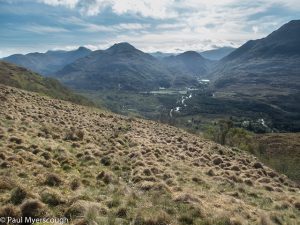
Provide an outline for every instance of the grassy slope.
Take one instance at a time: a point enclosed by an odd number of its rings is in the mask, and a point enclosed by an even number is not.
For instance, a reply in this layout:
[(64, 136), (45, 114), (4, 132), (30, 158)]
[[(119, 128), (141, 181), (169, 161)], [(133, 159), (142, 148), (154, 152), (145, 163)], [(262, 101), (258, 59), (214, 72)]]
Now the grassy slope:
[[(117, 113), (129, 116), (136, 116), (160, 121), (171, 124), (177, 127), (180, 127), (193, 133), (200, 133), (206, 130), (206, 127), (221, 119), (229, 119), (231, 115), (238, 127), (245, 120), (253, 119), (251, 124), (252, 130), (261, 132), (267, 129), (256, 121), (259, 118), (268, 118), (267, 116), (257, 112), (257, 108), (261, 110), (263, 109), (267, 110), (269, 108), (263, 108), (262, 104), (246, 104), (241, 101), (240, 103), (231, 101), (227, 99), (225, 103), (217, 98), (213, 98), (206, 96), (198, 96), (193, 99), (186, 100), (187, 106), (179, 113), (173, 112), (173, 118), (169, 117), (170, 109), (176, 105), (176, 101), (180, 98), (180, 94), (166, 95), (147, 95), (139, 93), (115, 91), (89, 91), (80, 92), (80, 94)], [(279, 133), (275, 134), (270, 134), (256, 135), (251, 135), (251, 139), (256, 148), (252, 153), (269, 166), (277, 171), (283, 173), (296, 182), (300, 182), (300, 162), (299, 147), (296, 143), (300, 138), (297, 134), (287, 133)], [(274, 147), (279, 151), (275, 152), (269, 150)]]
[(275, 133), (271, 134), (264, 134), (256, 136), (258, 142), (262, 145), (264, 150), (260, 154), (260, 158), (267, 164), (278, 171), (287, 174), (291, 178), (295, 180), (300, 183), (300, 142), (299, 144), (300, 137), (300, 133)]
[(206, 137), (218, 143), (224, 144), (250, 153), (256, 156), (267, 165), (279, 172), (285, 174), (291, 179), (300, 184), (300, 147), (299, 143), (300, 137), (300, 133), (272, 133), (256, 134), (235, 126), (231, 120), (221, 120), (215, 125), (207, 126), (203, 134)]
[(299, 209), (300, 203), (299, 188), (283, 175), (277, 174), (269, 168), (257, 162), (253, 156), (214, 143), (176, 128), (149, 121), (128, 118), (101, 111), (99, 109), (84, 107), (44, 97), (17, 89), (0, 86), (0, 98), (3, 105), (0, 109), (0, 190), (0, 216), (7, 215), (7, 211), (20, 217), (31, 213), (35, 216), (67, 216), (76, 224), (88, 223), (107, 224), (161, 225), (168, 224), (222, 225), (229, 224), (271, 224), (276, 222), (282, 224), (299, 224), (300, 213)]
[(37, 92), (46, 95), (56, 98), (64, 100), (71, 101), (75, 103), (88, 105), (92, 105), (91, 101), (90, 101), (79, 95), (74, 94), (74, 93), (62, 85), (56, 80), (51, 78), (43, 77), (38, 74), (24, 68), (6, 62), (0, 61), (0, 83), (3, 84), (23, 89), (25, 90)]

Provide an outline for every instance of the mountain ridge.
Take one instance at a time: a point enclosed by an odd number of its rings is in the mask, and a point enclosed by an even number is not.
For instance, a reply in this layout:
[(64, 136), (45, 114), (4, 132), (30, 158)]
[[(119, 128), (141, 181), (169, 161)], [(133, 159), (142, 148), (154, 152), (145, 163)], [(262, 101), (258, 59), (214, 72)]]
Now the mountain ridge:
[[(93, 52), (85, 58), (79, 59), (73, 63), (68, 65), (64, 68), (56, 73), (56, 76), (64, 83), (72, 87), (82, 89), (105, 89), (107, 88), (129, 90), (150, 90), (157, 89), (160, 87), (169, 87), (176, 83), (176, 77), (167, 69), (163, 63), (152, 56), (137, 49), (128, 43), (118, 43), (105, 50), (98, 50)], [(195, 79), (187, 76), (183, 82), (190, 83), (195, 82)]]
[[(299, 132), (300, 126), (299, 116), (300, 110), (298, 106), (300, 85), (300, 72), (299, 68), (300, 62), (300, 40), (298, 36), (300, 29), (300, 20), (295, 20), (284, 25), (264, 38), (256, 40), (249, 41), (218, 62), (216, 66), (210, 74), (213, 81), (212, 86), (216, 96), (232, 99), (239, 99), (245, 101), (252, 101), (261, 102), (279, 110), (288, 117), (295, 118), (295, 126), (291, 129)], [(278, 125), (280, 129), (286, 129), (287, 125)], [(272, 122), (276, 123), (282, 119), (275, 121)], [(290, 46), (294, 46), (292, 50)]]
[(78, 49), (70, 51), (58, 50), (50, 50), (45, 53), (39, 53), (39, 52), (24, 54), (26, 55), (20, 54), (15, 54), (4, 58), (1, 60), (8, 62), (13, 63), (31, 70), (40, 74), (49, 76), (53, 75), (56, 71), (60, 69), (66, 65), (78, 59), (79, 58), (84, 57), (91, 53), (91, 50), (84, 47), (79, 47)]
[(261, 58), (279, 55), (292, 56), (294, 55), (299, 56), (300, 54), (300, 46), (299, 42), (300, 28), (300, 20), (293, 20), (281, 26), (281, 27), (264, 38), (256, 40), (251, 40), (247, 42), (242, 46), (224, 58), (222, 61), (226, 62), (235, 59), (243, 60), (243, 53), (251, 54), (245, 57), (257, 57)]
[(201, 56), (202, 55), (195, 51), (187, 51), (182, 53), (175, 56), (170, 56), (162, 59), (162, 60), (168, 67), (173, 73), (185, 75), (188, 74), (191, 76), (198, 77), (196, 78), (205, 77), (205, 75), (207, 75), (213, 62)]
[(220, 60), (228, 55), (233, 52), (236, 48), (230, 47), (222, 47), (218, 48), (210, 50), (199, 52), (202, 56), (208, 59), (216, 61)]

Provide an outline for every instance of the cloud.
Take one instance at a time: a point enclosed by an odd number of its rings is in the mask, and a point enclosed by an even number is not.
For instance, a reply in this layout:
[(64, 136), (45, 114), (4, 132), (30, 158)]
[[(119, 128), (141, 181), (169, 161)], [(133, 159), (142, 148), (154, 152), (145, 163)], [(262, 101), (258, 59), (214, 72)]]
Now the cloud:
[(101, 11), (107, 7), (111, 6), (113, 4), (114, 0), (113, 1), (105, 0), (80, 0), (78, 4), (77, 5), (81, 14), (84, 14), (90, 16), (94, 16), (100, 13)]
[(147, 28), (151, 25), (147, 24), (133, 23), (122, 23), (115, 25), (107, 26), (103, 25), (99, 25), (91, 23), (87, 23), (83, 25), (85, 27), (80, 31), (93, 32), (117, 32), (127, 30), (142, 30)]
[(119, 24), (115, 26), (114, 27), (118, 29), (133, 30), (140, 30), (145, 29), (150, 27), (150, 25), (148, 24), (132, 23), (123, 23)]
[(158, 25), (157, 24), (156, 29), (162, 29), (166, 30), (164, 29), (170, 30), (183, 28), (187, 25), (183, 23), (163, 23)]
[[(0, 13), (4, 12), (16, 16), (22, 15), (22, 19), (16, 20), (10, 16), (0, 22), (0, 31), (3, 35), (0, 43), (1, 51), (7, 46), (14, 47), (23, 44), (32, 45), (32, 49), (37, 50), (37, 43), (41, 44), (41, 48), (50, 49), (54, 47), (60, 48), (66, 46), (76, 47), (83, 45), (93, 49), (104, 49), (117, 42), (126, 41), (145, 51), (161, 51), (174, 52), (188, 50), (208, 50), (216, 47), (229, 46), (237, 47), (251, 39), (262, 38), (285, 23), (292, 19), (299, 19), (300, 5), (300, 0), (220, 0), (216, 1), (200, 0), (29, 0), (0, 0)], [(28, 13), (20, 14), (25, 11), (30, 12), (35, 11), (34, 15)], [(56, 34), (54, 35), (31, 35), (36, 34)], [(37, 25), (36, 14), (40, 18)]]
[(258, 33), (259, 29), (258, 26), (252, 26), (252, 29), (254, 33)]
[(64, 28), (60, 27), (45, 26), (37, 24), (30, 24), (32, 25), (27, 25), (21, 28), (23, 29), (23, 30), (40, 34), (51, 33), (55, 33), (68, 32), (68, 30)]
[(90, 16), (94, 16), (99, 14), (107, 7), (111, 8), (113, 12), (119, 15), (126, 14), (136, 14), (145, 17), (149, 17), (161, 19), (168, 18), (174, 18), (180, 15), (180, 10), (184, 9), (189, 11), (216, 10), (220, 9), (224, 7), (242, 5), (249, 6), (254, 5), (267, 6), (265, 5), (276, 4), (284, 6), (282, 7), (287, 7), (293, 10), (297, 9), (300, 10), (300, 0), (261, 0), (253, 1), (247, 0), (243, 1), (235, 0), (221, 0), (217, 1), (197, 0), (36, 0), (39, 2), (54, 6), (64, 6), (73, 9), (78, 9), (83, 14)]
[[(249, 39), (253, 39), (257, 37), (262, 37), (272, 30), (286, 22), (287, 18), (275, 16), (277, 15), (272, 16), (272, 6), (277, 5), (284, 7), (295, 8), (300, 5), (299, 0), (261, 0), (253, 1), (247, 0), (243, 1), (235, 0), (221, 0), (217, 1), (197, 0), (84, 0), (68, 0), (63, 1), (55, 0), (44, 0), (44, 3), (54, 5), (60, 3), (60, 4), (80, 11), (83, 15), (94, 16), (98, 15), (107, 8), (110, 8), (112, 12), (118, 16), (123, 15), (131, 15), (133, 19), (138, 17), (133, 16), (156, 19), (158, 23), (154, 25), (147, 25), (139, 23), (126, 23), (118, 25), (107, 25), (91, 23), (83, 25), (82, 31), (89, 32), (119, 32), (127, 30), (132, 32), (134, 30), (139, 31), (138, 35), (146, 32), (150, 27), (154, 27), (156, 31), (177, 31), (177, 35), (180, 37), (182, 32), (195, 36), (204, 36), (216, 41), (221, 40), (227, 40), (236, 41), (237, 37), (241, 38), (238, 42), (239, 45)], [(261, 17), (264, 19), (257, 18), (253, 20), (249, 19), (254, 15)], [(268, 28), (265, 24), (271, 25)], [(269, 9), (270, 12), (266, 13)]]
[(116, 0), (112, 6), (113, 11), (118, 14), (130, 13), (139, 14), (144, 17), (163, 18), (170, 18), (174, 17), (178, 15), (177, 13), (173, 8), (175, 1), (173, 0), (150, 0), (152, 1), (146, 0), (124, 0), (120, 1)]
[(282, 5), (291, 9), (294, 10), (300, 11), (300, 1), (298, 0), (263, 0), (266, 2), (272, 3), (272, 4), (276, 3)]
[(85, 21), (85, 20), (75, 17), (70, 17), (68, 18), (63, 18), (61, 22), (65, 24), (69, 24), (74, 25), (81, 27), (79, 31), (92, 32), (119, 32), (129, 30), (137, 30), (141, 31), (150, 27), (151, 26), (150, 24), (142, 23), (120, 23), (111, 25), (97, 24)]
[(73, 9), (71, 8), (75, 8), (75, 7), (79, 2), (79, 0), (38, 0), (38, 1), (49, 5), (56, 6), (63, 6)]
[(81, 31), (90, 32), (113, 32), (115, 29), (114, 28), (109, 26), (99, 25), (91, 23), (86, 23), (81, 30)]
[(114, 13), (119, 15), (128, 13), (133, 14), (138, 14), (144, 17), (163, 18), (168, 18), (173, 17), (177, 15), (176, 11), (173, 10), (172, 7), (176, 0), (150, 0), (152, 1), (146, 0), (38, 0), (39, 2), (50, 5), (55, 6), (64, 6), (72, 9), (76, 8), (83, 14), (90, 16), (95, 16), (102, 12), (105, 8), (110, 7)]
[(124, 42), (128, 42), (132, 44), (138, 48), (146, 52), (153, 52), (157, 51), (168, 52), (173, 52), (177, 53), (190, 50), (200, 51), (212, 49), (218, 47), (229, 46), (238, 47), (241, 43), (238, 39), (243, 39), (247, 36), (245, 34), (237, 36), (235, 40), (228, 39), (228, 40), (220, 38), (216, 40), (216, 38), (212, 39), (208, 37), (203, 36), (199, 35), (195, 35), (192, 31), (188, 32), (172, 31), (173, 32), (167, 31), (162, 32), (158, 31), (154, 32), (136, 35), (126, 34), (120, 34), (110, 38), (100, 41), (96, 44), (85, 46), (93, 50), (100, 49), (105, 49), (114, 44), (115, 43)]

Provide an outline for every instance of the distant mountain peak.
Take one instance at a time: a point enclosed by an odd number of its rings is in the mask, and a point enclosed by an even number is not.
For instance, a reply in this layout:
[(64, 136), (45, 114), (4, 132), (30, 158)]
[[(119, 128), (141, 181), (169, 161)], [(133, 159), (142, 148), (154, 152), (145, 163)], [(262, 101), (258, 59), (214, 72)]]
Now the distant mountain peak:
[(177, 55), (180, 57), (195, 57), (202, 58), (202, 57), (198, 52), (194, 51), (185, 51), (187, 52), (182, 52), (184, 53)]
[(44, 53), (34, 52), (36, 53), (29, 53), (25, 55), (19, 54), (14, 55), (3, 58), (3, 60), (24, 67), (33, 71), (41, 74), (50, 76), (67, 65), (71, 63), (80, 58), (82, 58), (90, 54), (91, 50), (84, 47), (78, 47), (80, 48), (69, 51), (63, 50), (49, 50)]
[(127, 42), (120, 42), (122, 43), (117, 43), (110, 47), (108, 50), (123, 50), (127, 51), (138, 50), (135, 47)]
[(209, 60), (204, 58), (202, 55), (195, 51), (188, 51), (184, 52), (176, 56), (175, 57), (179, 59), (188, 60), (196, 60), (205, 61), (205, 60), (209, 61)]
[(174, 73), (184, 74), (188, 74), (192, 76), (202, 76), (206, 75), (209, 69), (211, 61), (201, 56), (198, 52), (194, 51), (187, 51), (185, 52), (175, 56), (171, 56), (164, 58), (164, 61), (170, 70)]
[(36, 52), (34, 52), (28, 54), (47, 54), (58, 53), (67, 52), (64, 50), (49, 50), (44, 53)]
[[(174, 75), (170, 72), (166, 66), (152, 56), (137, 49), (128, 43), (125, 42), (116, 44), (105, 50), (101, 50), (95, 51), (87, 57), (78, 60), (66, 66), (55, 74), (60, 77), (64, 83), (72, 87), (90, 90), (108, 89), (137, 90), (152, 90), (161, 87), (170, 87), (173, 83), (174, 79)], [(195, 79), (188, 77), (182, 82), (195, 83)]]
[(77, 49), (75, 50), (80, 51), (91, 51), (91, 50), (85, 47), (81, 46)]

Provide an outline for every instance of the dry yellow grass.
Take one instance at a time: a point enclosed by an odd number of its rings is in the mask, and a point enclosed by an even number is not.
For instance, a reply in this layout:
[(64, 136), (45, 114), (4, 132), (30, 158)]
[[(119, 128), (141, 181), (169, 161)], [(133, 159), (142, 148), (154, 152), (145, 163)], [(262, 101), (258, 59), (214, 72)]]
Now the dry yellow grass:
[(300, 223), (299, 201), (300, 203), (299, 187), (285, 176), (276, 172), (259, 162), (252, 156), (217, 144), (179, 129), (151, 121), (129, 118), (92, 108), (85, 107), (0, 85), (0, 177), (0, 216), (10, 213), (20, 216), (25, 215), (31, 207), (33, 216), (59, 217), (66, 216), (75, 224), (162, 224), (296, 224)]

